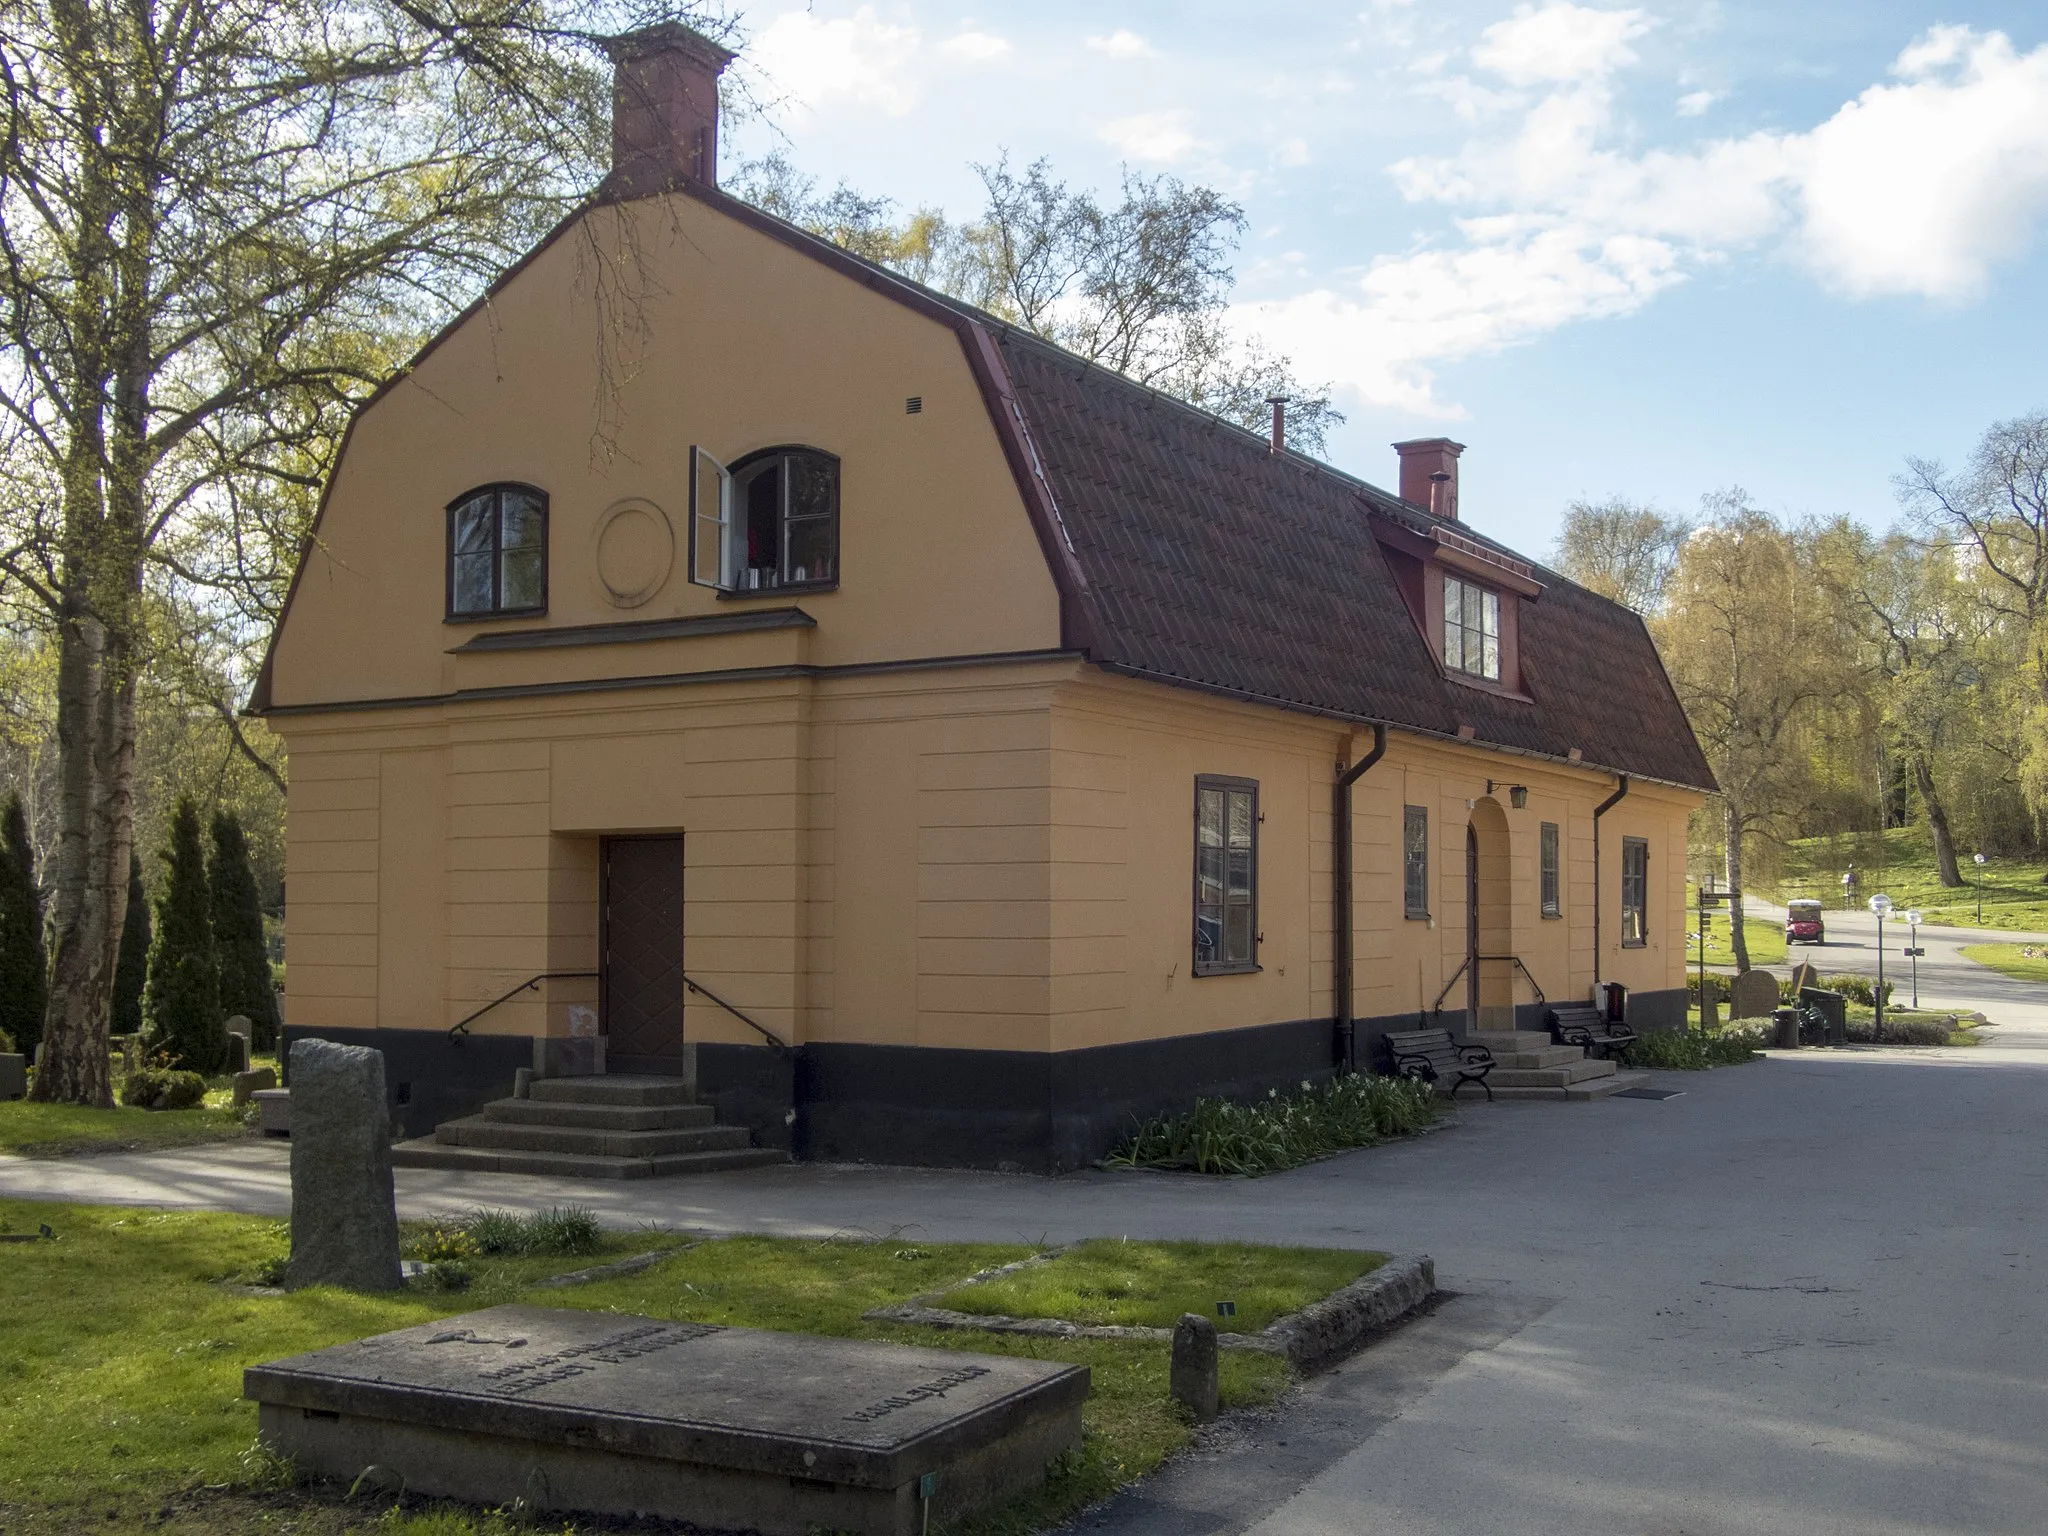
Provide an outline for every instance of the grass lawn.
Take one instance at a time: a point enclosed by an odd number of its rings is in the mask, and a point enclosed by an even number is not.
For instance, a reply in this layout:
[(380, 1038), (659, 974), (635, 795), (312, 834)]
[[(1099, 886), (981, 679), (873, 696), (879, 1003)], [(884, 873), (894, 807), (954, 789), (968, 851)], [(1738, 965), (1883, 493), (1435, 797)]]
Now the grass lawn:
[(211, 1091), (203, 1104), (190, 1109), (155, 1111), (125, 1107), (103, 1110), (21, 1101), (0, 1102), (0, 1153), (35, 1156), (63, 1156), (83, 1153), (165, 1148), (240, 1138), (250, 1134), (238, 1111), (230, 1107), (228, 1090)]
[(1967, 958), (1987, 966), (2009, 977), (2029, 982), (2048, 982), (2048, 946), (2041, 946), (2000, 943), (1986, 943), (1962, 947), (1960, 952)]
[[(1765, 919), (1745, 918), (1744, 929), (1751, 966), (1783, 965), (1788, 959), (1783, 924)], [(1732, 946), (1729, 914), (1724, 903), (1720, 909), (1708, 909), (1711, 925), (1705, 950), (1705, 963), (1709, 966), (1733, 966), (1736, 962)], [(1689, 933), (1697, 932), (1692, 926), (1698, 919), (1696, 891), (1688, 887), (1686, 917)], [(1688, 937), (1685, 951), (1687, 967), (1696, 968), (1700, 962), (1700, 948), (1696, 937)]]
[[(1047, 1264), (947, 1293), (937, 1304), (970, 1314), (1062, 1319), (1088, 1324), (1172, 1327), (1185, 1312), (1212, 1316), (1220, 1331), (1253, 1333), (1384, 1264), (1385, 1255), (1343, 1250), (1260, 1247), (1246, 1244), (1132, 1243), (1123, 1239), (1096, 1239), (1082, 1243)], [(1235, 1316), (1216, 1317), (1217, 1301), (1234, 1301)]]
[[(1972, 862), (1970, 849), (1959, 850), (1958, 859), (1966, 884), (1958, 889), (1941, 887), (1924, 827), (1908, 827), (1872, 833), (1800, 840), (1788, 845), (1783, 873), (1771, 892), (1776, 901), (1804, 895), (1822, 899), (1831, 913), (1842, 904), (1841, 876), (1852, 859), (1858, 871), (1858, 906), (1880, 891), (1891, 896), (1898, 910), (1919, 908), (1931, 926), (1974, 926), (2048, 932), (2048, 863), (2035, 859), (2009, 859), (1993, 856), (1981, 870)], [(1977, 918), (1977, 885), (1982, 878), (1982, 921)]]
[[(254, 1279), (286, 1249), (282, 1223), (235, 1215), (0, 1201), (0, 1232), (31, 1232), (48, 1222), (58, 1241), (0, 1245), (0, 1521), (10, 1536), (67, 1536), (74, 1532), (291, 1533), (295, 1536), (494, 1536), (511, 1528), (499, 1517), (366, 1495), (351, 1504), (337, 1488), (302, 1489), (255, 1447), (255, 1409), (239, 1395), (245, 1365), (508, 1300), (875, 1339), (1089, 1364), (1094, 1370), (1085, 1448), (1062, 1464), (1039, 1492), (963, 1528), (973, 1536), (1021, 1536), (1143, 1474), (1187, 1443), (1190, 1433), (1167, 1396), (1168, 1351), (1156, 1343), (948, 1334), (861, 1321), (863, 1310), (955, 1285), (973, 1272), (1028, 1256), (1028, 1246), (737, 1238), (704, 1242), (641, 1272), (575, 1288), (529, 1291), (535, 1279), (603, 1261), (587, 1257), (477, 1260), (469, 1292), (416, 1291), (378, 1298), (320, 1289), (283, 1296), (248, 1295), (221, 1283)], [(1212, 1270), (1200, 1245), (1176, 1245), (1171, 1259), (1132, 1243), (1127, 1256), (1144, 1273), (1178, 1264), (1194, 1294), (1245, 1300), (1261, 1274), (1256, 1249), (1222, 1248)], [(1232, 1350), (1221, 1361), (1225, 1405), (1268, 1403), (1289, 1384), (1284, 1361)], [(613, 1257), (687, 1241), (672, 1232), (607, 1233), (603, 1250)], [(1292, 1266), (1295, 1252), (1281, 1249), (1266, 1268)], [(552, 1518), (540, 1528), (561, 1533), (579, 1528)]]

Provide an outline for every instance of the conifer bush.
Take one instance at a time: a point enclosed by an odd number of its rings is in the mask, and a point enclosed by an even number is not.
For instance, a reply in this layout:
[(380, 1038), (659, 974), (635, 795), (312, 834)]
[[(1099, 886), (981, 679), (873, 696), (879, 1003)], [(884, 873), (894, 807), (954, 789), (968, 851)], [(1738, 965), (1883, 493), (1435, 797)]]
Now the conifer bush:
[(261, 906), (245, 834), (231, 811), (216, 811), (211, 824), (212, 851), (208, 874), (212, 928), (219, 971), (220, 1006), (225, 1017), (240, 1014), (251, 1021), (253, 1049), (271, 1050), (277, 1042), (279, 1019), (263, 925)]
[(189, 798), (181, 797), (174, 813), (169, 847), (163, 851), (167, 875), (157, 903), (155, 931), (149, 957), (144, 1009), (150, 1044), (178, 1066), (207, 1076), (223, 1069), (228, 1048), (220, 1002), (219, 976), (211, 925), (210, 904), (198, 814)]
[(43, 941), (43, 901), (36, 879), (34, 852), (20, 795), (10, 795), (0, 816), (0, 1034), (11, 1036), (23, 1053), (32, 1055), (40, 1038), (47, 999), (46, 959)]
[(142, 877), (140, 855), (132, 851), (122, 939), (117, 962), (112, 1004), (111, 1033), (117, 1035), (138, 1035), (144, 1030), (143, 1001), (152, 936), (152, 925)]

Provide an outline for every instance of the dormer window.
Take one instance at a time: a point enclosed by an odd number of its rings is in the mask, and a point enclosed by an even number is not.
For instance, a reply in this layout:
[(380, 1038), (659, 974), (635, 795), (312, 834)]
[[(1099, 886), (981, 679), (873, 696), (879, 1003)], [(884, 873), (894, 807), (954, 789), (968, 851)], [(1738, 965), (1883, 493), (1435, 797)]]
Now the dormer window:
[(448, 557), (446, 581), (447, 615), (451, 620), (545, 614), (547, 605), (547, 497), (542, 491), (527, 485), (505, 484), (477, 488), (448, 506)]
[(831, 588), (838, 580), (839, 461), (834, 456), (809, 448), (783, 447), (755, 453), (727, 468), (700, 449), (692, 448), (691, 580), (731, 595)]
[(1500, 595), (1496, 592), (1456, 576), (1443, 576), (1443, 663), (1448, 670), (1492, 681), (1500, 680)]

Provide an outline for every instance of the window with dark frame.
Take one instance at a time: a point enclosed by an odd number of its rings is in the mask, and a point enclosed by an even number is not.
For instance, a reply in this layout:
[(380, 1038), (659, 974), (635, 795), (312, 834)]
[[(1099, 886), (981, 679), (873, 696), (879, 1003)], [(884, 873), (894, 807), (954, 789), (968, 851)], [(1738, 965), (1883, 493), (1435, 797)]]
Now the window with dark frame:
[(834, 456), (809, 448), (781, 447), (753, 454), (728, 468), (694, 447), (691, 502), (691, 580), (732, 595), (829, 588), (838, 581), (839, 461)]
[(547, 535), (548, 501), (544, 492), (528, 485), (502, 484), (474, 489), (448, 506), (447, 613), (451, 620), (545, 613), (547, 605)]
[(1622, 840), (1621, 880), (1621, 921), (1622, 943), (1624, 947), (1643, 947), (1647, 941), (1647, 906), (1649, 849), (1646, 839), (1626, 837)]
[(1542, 822), (1539, 831), (1539, 878), (1540, 912), (1543, 917), (1552, 918), (1561, 916), (1560, 872), (1560, 830), (1557, 823)]
[(1203, 775), (1195, 780), (1194, 971), (1198, 976), (1257, 970), (1257, 783), (1251, 780)]
[(1444, 612), (1442, 657), (1446, 669), (1494, 681), (1500, 678), (1500, 595), (1495, 591), (1447, 574), (1443, 579)]
[(1404, 916), (1410, 919), (1425, 919), (1429, 918), (1429, 828), (1427, 807), (1404, 806), (1403, 864), (1404, 876)]

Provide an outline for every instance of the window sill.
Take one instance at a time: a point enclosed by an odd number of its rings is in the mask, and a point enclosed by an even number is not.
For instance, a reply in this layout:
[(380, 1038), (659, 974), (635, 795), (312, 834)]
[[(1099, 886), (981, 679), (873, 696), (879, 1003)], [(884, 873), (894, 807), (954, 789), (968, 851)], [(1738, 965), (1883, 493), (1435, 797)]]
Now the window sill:
[(777, 599), (793, 594), (815, 594), (835, 591), (840, 583), (836, 581), (793, 583), (754, 589), (714, 589), (717, 600), (726, 601)]
[(449, 612), (444, 614), (444, 624), (474, 624), (516, 619), (546, 618), (548, 611), (547, 606), (527, 608), (482, 610), (471, 612)]
[(1544, 911), (1539, 914), (1542, 920), (1549, 921), (1558, 920), (1562, 920), (1564, 915), (1561, 911), (1557, 910), (1551, 911)]
[(1501, 682), (1466, 673), (1444, 666), (1439, 658), (1438, 663), (1440, 672), (1446, 680), (1492, 696), (1522, 703), (1535, 704), (1533, 696), (1519, 689)]
[(1425, 912), (1411, 912), (1404, 912), (1404, 921), (1422, 922), (1427, 923), (1432, 921), (1432, 914)]
[(1193, 975), (1198, 978), (1207, 977), (1257, 974), (1263, 971), (1263, 967), (1257, 964), (1233, 965), (1205, 964), (1198, 962), (1193, 967)]
[(1635, 941), (1623, 940), (1621, 946), (1624, 949), (1643, 949), (1648, 947), (1648, 940), (1633, 940)]

